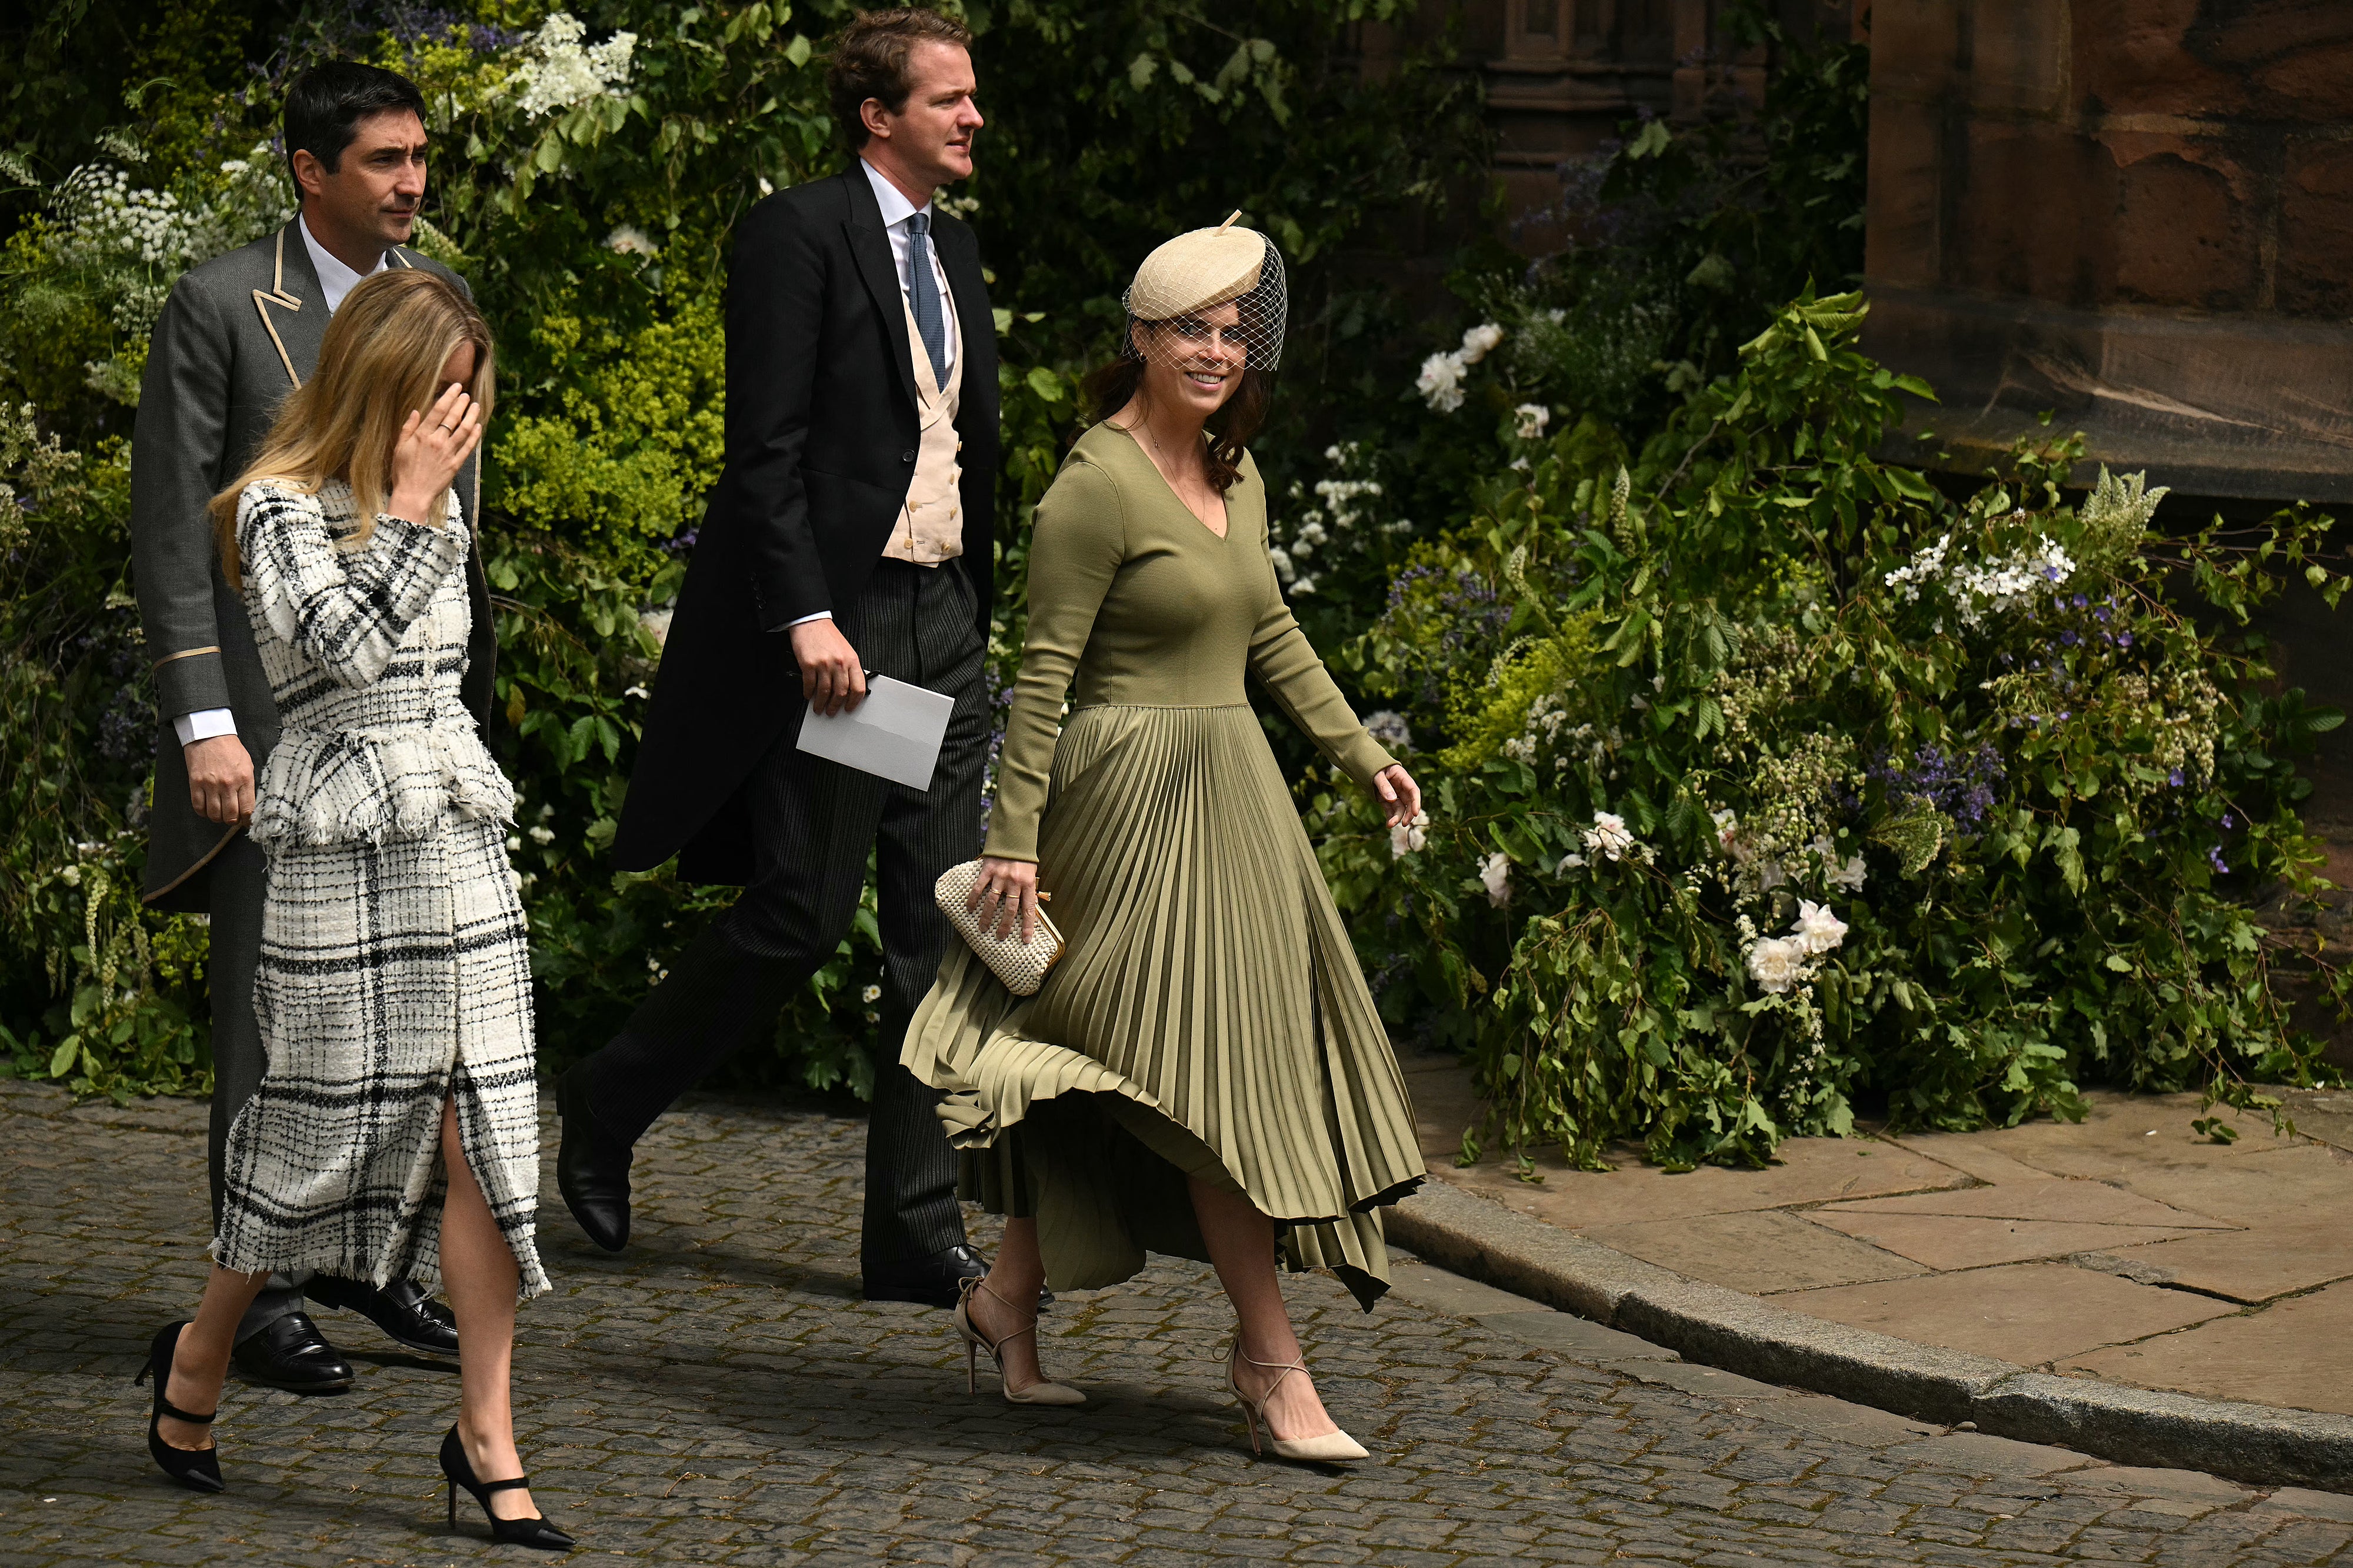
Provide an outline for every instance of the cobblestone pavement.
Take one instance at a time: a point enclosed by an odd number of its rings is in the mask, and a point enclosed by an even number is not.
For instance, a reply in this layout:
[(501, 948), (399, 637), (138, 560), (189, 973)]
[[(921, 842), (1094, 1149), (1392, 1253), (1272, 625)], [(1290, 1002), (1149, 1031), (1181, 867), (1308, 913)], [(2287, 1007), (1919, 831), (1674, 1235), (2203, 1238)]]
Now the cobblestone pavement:
[[(1203, 1268), (1164, 1261), (1125, 1287), (1067, 1298), (1045, 1321), (1045, 1365), (1092, 1395), (1080, 1411), (1031, 1411), (969, 1396), (944, 1314), (855, 1300), (860, 1123), (827, 1110), (709, 1104), (666, 1119), (641, 1152), (636, 1243), (619, 1258), (592, 1249), (550, 1195), (542, 1244), (557, 1289), (524, 1309), (518, 1360), (519, 1433), (543, 1506), (600, 1557), (695, 1563), (2306, 1563), (2337, 1561), (2353, 1539), (2353, 1498), (2250, 1491), (2196, 1474), (2088, 1467), (2079, 1457), (1920, 1426), (1664, 1360), (1623, 1360), (1639, 1343), (1596, 1351), (1579, 1324), (1414, 1268), (1409, 1290), (1360, 1316), (1332, 1280), (1303, 1277), (1289, 1287), (1328, 1400), (1377, 1460), (1350, 1473), (1252, 1460), (1218, 1363), (1228, 1318)], [(163, 1482), (143, 1454), (143, 1395), (128, 1382), (153, 1328), (191, 1308), (203, 1274), (202, 1110), (181, 1103), (72, 1109), (50, 1091), (0, 1083), (0, 1563), (457, 1564), (491, 1555), (479, 1521), (445, 1530), (433, 1452), (456, 1407), (455, 1369), (396, 1352), (361, 1320), (328, 1313), (328, 1331), (364, 1364), (353, 1394), (311, 1400), (232, 1384), (223, 1405), (227, 1496), (201, 1499)]]

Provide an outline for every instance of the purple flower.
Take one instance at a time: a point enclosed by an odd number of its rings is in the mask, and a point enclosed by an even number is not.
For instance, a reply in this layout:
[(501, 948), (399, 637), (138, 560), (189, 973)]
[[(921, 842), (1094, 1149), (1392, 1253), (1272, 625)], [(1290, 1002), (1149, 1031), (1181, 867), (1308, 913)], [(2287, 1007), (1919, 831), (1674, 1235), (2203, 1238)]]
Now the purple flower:
[(2126, 632), (2119, 635), (2118, 643), (2120, 647), (2130, 647), (2134, 642), (2133, 635), (2129, 632)]
[(2170, 787), (2179, 788), (2183, 786), (2185, 781), (2181, 770), (2177, 768), (2169, 771), (2168, 782)]
[(2222, 859), (2219, 845), (2210, 848), (2207, 854), (2211, 864), (2216, 872), (2226, 875), (2230, 873), (2232, 868)]

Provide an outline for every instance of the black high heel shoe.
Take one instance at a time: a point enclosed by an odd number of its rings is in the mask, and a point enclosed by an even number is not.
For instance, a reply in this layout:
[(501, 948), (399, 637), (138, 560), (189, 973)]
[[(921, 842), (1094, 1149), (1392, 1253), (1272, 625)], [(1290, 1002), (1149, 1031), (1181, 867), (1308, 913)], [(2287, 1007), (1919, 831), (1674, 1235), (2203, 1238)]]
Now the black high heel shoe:
[(458, 1488), (464, 1488), (482, 1509), (491, 1525), (491, 1540), (495, 1543), (520, 1544), (541, 1550), (569, 1551), (575, 1546), (575, 1539), (539, 1514), (515, 1520), (498, 1517), (490, 1507), (491, 1493), (528, 1488), (529, 1476), (485, 1482), (476, 1479), (454, 1424), (440, 1447), (439, 1466), (450, 1485), (448, 1496), (448, 1518), (450, 1530), (456, 1531), (456, 1499)]
[(185, 1320), (167, 1324), (153, 1339), (147, 1362), (134, 1379), (134, 1386), (153, 1380), (153, 1401), (148, 1439), (151, 1455), (163, 1472), (181, 1485), (204, 1493), (221, 1493), (227, 1489), (219, 1469), (216, 1447), (195, 1450), (179, 1448), (166, 1442), (160, 1434), (160, 1419), (165, 1416), (194, 1425), (210, 1425), (218, 1412), (198, 1415), (181, 1410), (167, 1400), (166, 1391), (178, 1337), (188, 1322)]

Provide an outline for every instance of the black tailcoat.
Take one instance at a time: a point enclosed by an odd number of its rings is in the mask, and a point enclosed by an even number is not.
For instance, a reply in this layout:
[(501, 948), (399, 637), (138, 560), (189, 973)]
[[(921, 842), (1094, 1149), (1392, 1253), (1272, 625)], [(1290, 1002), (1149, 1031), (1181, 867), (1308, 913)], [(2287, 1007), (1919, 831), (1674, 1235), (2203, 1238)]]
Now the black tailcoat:
[[(805, 705), (786, 630), (795, 620), (857, 603), (911, 488), (920, 421), (902, 295), (880, 208), (864, 171), (854, 161), (844, 173), (775, 194), (754, 206), (738, 227), (729, 275), (725, 469), (711, 499), (669, 635), (614, 851), (620, 867), (643, 871), (682, 851), (681, 872), (697, 880), (742, 883), (750, 875), (750, 824), (739, 791), (754, 764)], [(975, 238), (967, 225), (935, 210), (931, 234), (951, 288), (961, 330), (960, 454), (965, 553), (952, 566), (971, 574), (984, 637), (992, 603), (998, 404), (994, 325)]]

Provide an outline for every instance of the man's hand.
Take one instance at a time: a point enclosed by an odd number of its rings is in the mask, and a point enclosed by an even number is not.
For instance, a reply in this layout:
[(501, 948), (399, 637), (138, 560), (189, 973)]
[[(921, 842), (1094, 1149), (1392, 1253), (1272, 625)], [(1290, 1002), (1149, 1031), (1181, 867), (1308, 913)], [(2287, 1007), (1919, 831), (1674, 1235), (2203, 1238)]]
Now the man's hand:
[(184, 748), (193, 807), (201, 817), (226, 826), (240, 825), (250, 819), (255, 799), (254, 775), (250, 757), (238, 736), (227, 734), (195, 741)]
[(800, 673), (804, 696), (818, 712), (828, 716), (857, 707), (868, 689), (860, 657), (830, 618), (806, 621), (788, 628), (793, 654)]

